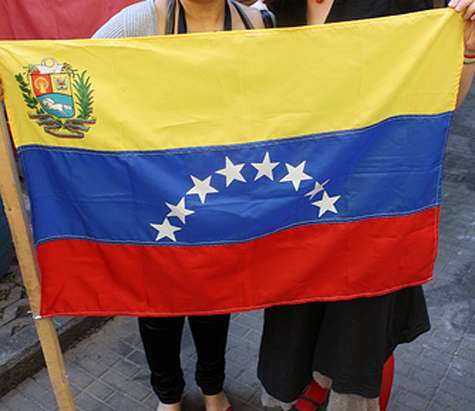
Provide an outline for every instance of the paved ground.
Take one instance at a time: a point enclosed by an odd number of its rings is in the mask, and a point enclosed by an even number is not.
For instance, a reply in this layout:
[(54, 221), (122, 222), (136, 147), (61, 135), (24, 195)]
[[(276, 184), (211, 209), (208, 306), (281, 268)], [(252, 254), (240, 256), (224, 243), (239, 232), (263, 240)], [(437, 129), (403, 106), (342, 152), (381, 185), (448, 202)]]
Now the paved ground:
[[(440, 249), (435, 281), (426, 288), (433, 330), (414, 343), (398, 348), (396, 355), (397, 366), (395, 387), (389, 411), (475, 411), (475, 119), (471, 107), (475, 107), (474, 95), (458, 114), (452, 131), (446, 163)], [(66, 354), (66, 362), (80, 411), (153, 411), (157, 402), (149, 386), (143, 351), (139, 340), (135, 319), (117, 317), (97, 333)], [(262, 319), (260, 313), (245, 313), (233, 317), (228, 352), (228, 390), (236, 410), (243, 411), (263, 409), (259, 403), (259, 385), (254, 374)], [(0, 399), (0, 411), (51, 411), (56, 409), (45, 369)], [(187, 410), (202, 410), (202, 405), (192, 379), (195, 356), (188, 330), (183, 343), (183, 362), (189, 389), (185, 404)]]
[[(26, 378), (40, 370), (44, 364), (34, 323), (29, 312), (30, 308), (22, 282), (19, 269), (15, 262), (11, 266), (9, 274), (0, 279), (0, 397)], [(58, 317), (53, 320), (64, 349), (76, 344), (79, 336), (83, 337), (93, 333), (95, 329), (100, 328), (108, 318), (88, 317)]]

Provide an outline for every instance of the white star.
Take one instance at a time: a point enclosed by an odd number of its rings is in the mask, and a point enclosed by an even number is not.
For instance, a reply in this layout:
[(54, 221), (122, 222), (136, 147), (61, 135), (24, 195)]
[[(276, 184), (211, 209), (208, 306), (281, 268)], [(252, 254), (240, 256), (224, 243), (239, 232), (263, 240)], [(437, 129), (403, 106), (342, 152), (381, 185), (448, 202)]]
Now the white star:
[(231, 160), (226, 156), (225, 165), (226, 167), (215, 172), (226, 177), (226, 187), (228, 187), (233, 181), (237, 181), (246, 182), (244, 178), (241, 173), (241, 171), (245, 164), (233, 164)]
[(313, 203), (312, 204), (320, 209), (318, 217), (321, 218), (327, 211), (337, 214), (339, 213), (335, 207), (335, 203), (342, 197), (340, 196), (336, 196), (332, 197), (328, 196), (327, 192), (325, 190), (323, 193), (322, 199)]
[(165, 218), (162, 224), (150, 224), (152, 227), (158, 231), (158, 234), (156, 238), (156, 242), (164, 238), (168, 238), (175, 242), (176, 242), (176, 238), (174, 233), (181, 230), (181, 228), (173, 226), (170, 224), (167, 218)]
[(297, 192), (300, 186), (300, 185), (303, 180), (310, 180), (313, 178), (305, 173), (304, 172), (304, 168), (307, 161), (304, 161), (295, 167), (287, 163), (286, 164), (288, 174), (279, 181), (282, 182), (292, 182), (293, 186)]
[(186, 194), (190, 195), (194, 194), (198, 195), (202, 203), (204, 204), (206, 200), (206, 195), (219, 192), (215, 188), (211, 186), (211, 181), (212, 175), (203, 180), (201, 180), (191, 175), (191, 178), (195, 186), (189, 190)]
[(267, 151), (262, 162), (260, 163), (252, 163), (252, 166), (257, 169), (258, 172), (255, 177), (255, 181), (264, 176), (268, 177), (272, 182), (274, 180), (273, 173), (273, 169), (279, 165), (279, 163), (277, 162), (271, 162), (269, 153)]
[(183, 197), (179, 202), (178, 204), (174, 205), (173, 205), (169, 203), (165, 203), (167, 207), (171, 210), (167, 215), (167, 217), (177, 217), (184, 225), (186, 222), (186, 217), (190, 215), (194, 214), (194, 211), (186, 209), (185, 204), (185, 197)]
[(321, 185), (318, 181), (316, 182), (313, 190), (304, 195), (310, 197), (310, 200), (314, 198), (317, 194), (324, 190), (324, 188), (330, 181), (331, 180), (327, 180), (323, 183)]

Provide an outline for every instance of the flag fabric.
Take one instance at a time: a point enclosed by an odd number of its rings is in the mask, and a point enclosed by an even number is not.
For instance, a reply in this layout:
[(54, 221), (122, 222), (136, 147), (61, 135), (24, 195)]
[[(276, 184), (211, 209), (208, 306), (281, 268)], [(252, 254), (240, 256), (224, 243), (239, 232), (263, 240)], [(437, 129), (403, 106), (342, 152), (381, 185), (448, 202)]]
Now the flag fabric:
[(89, 38), (110, 18), (123, 8), (140, 0), (48, 0), (1, 0), (0, 5), (0, 39), (56, 39)]
[(430, 281), (437, 252), (442, 163), (451, 115), (455, 105), (463, 57), (463, 23), (453, 10), (439, 10), (373, 20), (279, 30), (182, 35), (132, 39), (19, 42), (0, 42), (0, 70), (6, 89), (6, 105), (31, 201), (33, 231), (42, 277), (42, 315), (184, 315), (236, 312), (274, 305), (339, 300), (379, 295)]

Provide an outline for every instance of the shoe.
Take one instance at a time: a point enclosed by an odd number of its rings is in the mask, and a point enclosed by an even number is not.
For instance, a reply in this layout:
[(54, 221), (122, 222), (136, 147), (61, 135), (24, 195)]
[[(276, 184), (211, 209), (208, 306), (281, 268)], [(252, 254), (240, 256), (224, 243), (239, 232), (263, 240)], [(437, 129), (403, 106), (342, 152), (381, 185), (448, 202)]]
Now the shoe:
[(295, 404), (292, 406), (291, 411), (317, 411), (323, 409), (322, 406), (324, 406), (328, 398), (329, 390), (321, 387), (317, 382), (312, 379), (312, 380), (303, 393), (297, 400)]

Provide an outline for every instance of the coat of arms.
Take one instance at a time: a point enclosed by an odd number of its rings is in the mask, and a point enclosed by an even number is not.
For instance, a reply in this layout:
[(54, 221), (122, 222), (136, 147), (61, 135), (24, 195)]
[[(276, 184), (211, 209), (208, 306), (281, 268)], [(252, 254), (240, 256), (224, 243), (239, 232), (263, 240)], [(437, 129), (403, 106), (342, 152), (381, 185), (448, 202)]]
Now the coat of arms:
[(93, 116), (93, 92), (92, 85), (86, 71), (80, 73), (67, 63), (59, 64), (56, 60), (49, 58), (36, 65), (29, 65), (24, 72), (20, 72), (15, 76), (23, 95), (24, 100), (28, 107), (34, 111), (27, 114), (31, 119), (35, 120), (39, 126), (43, 127), (45, 132), (57, 137), (68, 138), (83, 138), (85, 134), (96, 121)]

